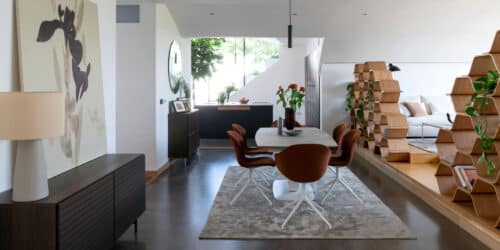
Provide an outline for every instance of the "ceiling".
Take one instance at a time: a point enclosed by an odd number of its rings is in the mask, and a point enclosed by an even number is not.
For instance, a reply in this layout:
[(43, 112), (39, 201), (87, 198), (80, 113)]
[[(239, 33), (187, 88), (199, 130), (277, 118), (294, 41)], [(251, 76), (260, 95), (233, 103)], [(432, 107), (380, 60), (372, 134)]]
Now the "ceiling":
[[(462, 62), (471, 60), (472, 55), (487, 51), (496, 30), (500, 29), (499, 0), (347, 0), (292, 0), (293, 12), (297, 14), (291, 18), (294, 28), (294, 36), (305, 37), (325, 37), (323, 57), (323, 62), (354, 62), (372, 59), (378, 59), (405, 62)], [(182, 35), (187, 37), (208, 36), (245, 36), (268, 37), (286, 37), (288, 21), (288, 0), (156, 0), (166, 3)]]

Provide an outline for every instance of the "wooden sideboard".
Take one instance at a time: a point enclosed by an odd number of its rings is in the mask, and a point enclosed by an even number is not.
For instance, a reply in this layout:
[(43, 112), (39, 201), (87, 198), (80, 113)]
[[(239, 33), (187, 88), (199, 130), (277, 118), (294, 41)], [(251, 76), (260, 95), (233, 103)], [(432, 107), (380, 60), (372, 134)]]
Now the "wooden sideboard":
[(169, 158), (186, 158), (188, 164), (191, 158), (197, 151), (199, 147), (200, 143), (200, 133), (199, 110), (194, 110), (190, 112), (178, 113), (170, 113), (168, 116), (168, 122), (169, 126), (168, 131), (168, 154)]
[(248, 137), (253, 138), (257, 130), (262, 127), (270, 127), (273, 121), (273, 104), (261, 103), (263, 104), (235, 104), (213, 105), (200, 105), (196, 107), (200, 110), (200, 137), (204, 139), (224, 139), (228, 138), (226, 132), (227, 130), (231, 130), (232, 123), (237, 123), (246, 128)]
[(70, 170), (49, 180), (49, 197), (38, 201), (18, 203), (11, 201), (11, 191), (0, 193), (0, 249), (17, 250), (31, 249), (35, 250), (110, 249), (118, 238), (133, 224), (137, 225), (137, 219), (145, 210), (145, 156), (138, 154), (110, 154), (104, 155)]

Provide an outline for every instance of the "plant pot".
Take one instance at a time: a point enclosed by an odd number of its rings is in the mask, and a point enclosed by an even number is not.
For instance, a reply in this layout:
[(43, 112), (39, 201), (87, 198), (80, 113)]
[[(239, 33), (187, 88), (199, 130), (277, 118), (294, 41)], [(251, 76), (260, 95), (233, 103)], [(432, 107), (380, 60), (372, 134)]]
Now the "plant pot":
[(294, 110), (290, 108), (286, 108), (285, 111), (285, 121), (284, 121), (286, 129), (291, 130), (293, 130), (294, 129), (296, 124), (295, 117), (295, 112)]

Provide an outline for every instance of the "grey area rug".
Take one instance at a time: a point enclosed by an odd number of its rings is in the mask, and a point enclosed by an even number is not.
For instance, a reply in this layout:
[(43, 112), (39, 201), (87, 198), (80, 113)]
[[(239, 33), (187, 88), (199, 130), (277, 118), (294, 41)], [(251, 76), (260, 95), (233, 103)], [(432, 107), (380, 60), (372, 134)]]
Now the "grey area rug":
[[(343, 178), (356, 192), (363, 200), (363, 205), (351, 195), (340, 183), (336, 183), (334, 195), (322, 207), (326, 210), (322, 212), (332, 225), (332, 229), (328, 229), (327, 225), (304, 202), (282, 231), (281, 225), (292, 208), (282, 209), (288, 202), (272, 199), (274, 205), (270, 206), (252, 185), (243, 193), (233, 206), (229, 205), (230, 200), (243, 184), (243, 180), (236, 189), (234, 186), (241, 170), (237, 167), (230, 167), (227, 171), (213, 204), (206, 224), (200, 235), (200, 239), (416, 239), (415, 234), (373, 193), (351, 172), (347, 168), (343, 168), (341, 174)], [(327, 191), (327, 183), (333, 179), (333, 175), (330, 171), (315, 187), (316, 193), (316, 200), (321, 200)], [(257, 171), (271, 171), (270, 167)]]

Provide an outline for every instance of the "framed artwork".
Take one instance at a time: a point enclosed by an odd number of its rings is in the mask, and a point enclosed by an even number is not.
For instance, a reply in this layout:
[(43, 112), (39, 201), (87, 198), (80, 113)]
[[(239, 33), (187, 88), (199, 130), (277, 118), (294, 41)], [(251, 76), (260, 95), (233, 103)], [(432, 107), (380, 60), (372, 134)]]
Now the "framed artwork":
[(66, 94), (66, 134), (59, 138), (50, 139), (43, 142), (48, 167), (48, 176), (52, 177), (106, 153), (106, 139), (104, 105), (98, 13), (97, 5), (89, 0), (18, 0), (16, 6), (17, 18), (18, 48), (20, 68), (21, 86), (23, 91), (58, 91)]
[(185, 103), (182, 101), (174, 101), (173, 103), (175, 112), (178, 113), (182, 112), (186, 112), (186, 110)]

